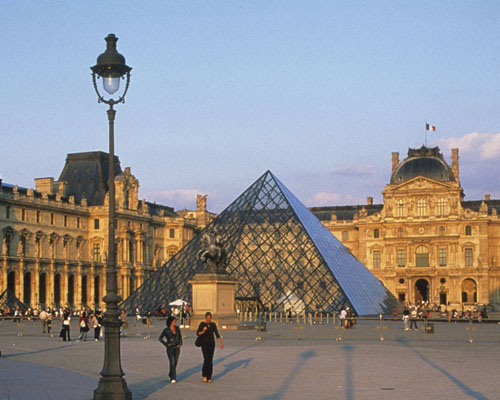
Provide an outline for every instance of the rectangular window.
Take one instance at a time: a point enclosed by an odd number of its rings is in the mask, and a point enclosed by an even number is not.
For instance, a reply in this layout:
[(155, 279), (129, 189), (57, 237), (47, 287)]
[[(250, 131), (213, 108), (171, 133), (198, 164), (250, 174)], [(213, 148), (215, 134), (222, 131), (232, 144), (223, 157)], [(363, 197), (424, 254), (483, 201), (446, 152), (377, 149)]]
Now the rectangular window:
[(469, 225), (465, 227), (465, 235), (470, 236), (471, 236), (472, 232), (471, 225), (470, 227)]
[(68, 227), (68, 216), (65, 215), (64, 218), (64, 227)]
[(175, 238), (175, 229), (170, 229), (169, 233), (170, 237), (171, 238)]
[(99, 229), (99, 219), (94, 219), (94, 228), (95, 230)]
[(81, 226), (81, 218), (79, 217), (77, 217), (77, 223), (76, 221), (77, 228), (80, 228)]
[(398, 300), (403, 303), (406, 301), (406, 293), (404, 292), (399, 292), (398, 295)]
[(397, 257), (398, 267), (405, 267), (406, 263), (406, 250), (404, 249), (398, 249), (397, 252)]
[(379, 238), (380, 234), (379, 229), (377, 228), (375, 229), (374, 230), (374, 238)]
[(22, 211), (22, 221), (26, 221), (27, 217), (27, 210), (23, 208)]
[(6, 206), (6, 219), (9, 219), (10, 217), (10, 206)]
[(348, 233), (347, 231), (343, 231), (342, 234), (342, 241), (347, 241), (348, 239)]
[(373, 253), (373, 268), (380, 268), (380, 250), (374, 250)]
[(465, 248), (465, 266), (469, 267), (472, 266), (473, 266), (473, 248)]
[(55, 223), (55, 214), (53, 213), (51, 213), (50, 221), (51, 225), (54, 225)]
[(403, 229), (404, 228), (398, 228), (398, 237), (403, 237), (404, 232)]
[(94, 245), (93, 243), (93, 258), (92, 256), (93, 261), (98, 262), (100, 262), (100, 245), (99, 243), (95, 243)]
[(446, 266), (447, 264), (447, 249), (445, 248), (439, 248), (439, 266)]
[(36, 221), (37, 223), (41, 223), (41, 211), (37, 211), (36, 214)]

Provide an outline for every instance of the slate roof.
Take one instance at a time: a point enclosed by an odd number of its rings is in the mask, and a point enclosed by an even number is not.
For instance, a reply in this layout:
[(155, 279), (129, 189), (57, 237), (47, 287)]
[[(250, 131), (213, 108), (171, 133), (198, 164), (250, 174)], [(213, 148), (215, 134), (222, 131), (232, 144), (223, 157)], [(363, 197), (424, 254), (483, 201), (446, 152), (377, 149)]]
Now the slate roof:
[(327, 221), (331, 220), (332, 215), (336, 215), (337, 220), (353, 220), (355, 214), (359, 214), (364, 206), (368, 215), (372, 215), (379, 212), (383, 209), (383, 204), (376, 204), (372, 205), (365, 205), (343, 206), (333, 206), (317, 207), (313, 207), (309, 209), (320, 221)]
[[(74, 195), (75, 201), (80, 202), (83, 196), (86, 196), (88, 206), (103, 205), (106, 192), (108, 191), (108, 186), (107, 182), (109, 171), (109, 157), (108, 153), (102, 152), (85, 152), (81, 153), (76, 153), (68, 154), (64, 168), (58, 180), (67, 182), (67, 196)], [(115, 156), (114, 163), (115, 177), (122, 173), (118, 156)]]

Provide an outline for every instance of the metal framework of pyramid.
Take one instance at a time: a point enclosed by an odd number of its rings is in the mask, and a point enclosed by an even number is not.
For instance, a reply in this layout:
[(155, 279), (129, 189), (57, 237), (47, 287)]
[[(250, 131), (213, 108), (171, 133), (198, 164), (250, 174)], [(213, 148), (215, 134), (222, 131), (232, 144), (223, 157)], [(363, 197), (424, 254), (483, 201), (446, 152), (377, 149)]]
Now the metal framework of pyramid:
[(12, 313), (17, 307), (19, 307), (20, 311), (25, 311), (28, 307), (23, 303), (15, 296), (13, 292), (8, 289), (7, 289), (1, 294), (0, 295), (0, 308), (2, 311), (8, 308), (9, 308)]
[[(395, 298), (372, 273), (343, 246), (334, 236), (271, 172), (267, 171), (208, 225), (204, 230), (218, 230), (222, 237), (228, 254), (227, 270), (230, 275), (238, 280), (237, 298), (255, 298), (271, 310), (286, 310), (289, 305), (299, 301), (307, 311), (318, 311), (335, 312), (348, 305), (359, 315), (389, 314), (397, 302)], [(142, 312), (155, 310), (178, 298), (191, 301), (191, 288), (188, 282), (196, 273), (204, 272), (204, 266), (197, 258), (203, 231), (188, 243), (171, 259), (123, 302), (121, 306), (131, 313), (138, 307)]]

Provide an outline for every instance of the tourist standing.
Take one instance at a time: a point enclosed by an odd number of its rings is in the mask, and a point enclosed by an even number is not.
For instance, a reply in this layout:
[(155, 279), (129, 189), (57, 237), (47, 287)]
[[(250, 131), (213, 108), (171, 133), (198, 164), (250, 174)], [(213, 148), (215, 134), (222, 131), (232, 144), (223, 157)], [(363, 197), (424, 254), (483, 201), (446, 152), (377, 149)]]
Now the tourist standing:
[(342, 308), (339, 314), (340, 327), (343, 328), (345, 327), (345, 320), (347, 316), (347, 310), (346, 312), (345, 308)]
[(166, 347), (167, 356), (170, 364), (169, 377), (171, 383), (176, 383), (176, 368), (180, 354), (180, 349), (183, 343), (181, 331), (177, 325), (177, 319), (173, 316), (167, 317), (166, 323), (167, 327), (163, 330), (158, 340)]
[(70, 341), (70, 333), (71, 325), (70, 320), (71, 322), (70, 312), (68, 311), (64, 311), (63, 316), (62, 329), (60, 335), (63, 339), (63, 341)]
[(203, 382), (212, 383), (213, 363), (213, 358), (215, 350), (215, 345), (214, 334), (217, 339), (221, 350), (223, 349), (222, 339), (219, 334), (217, 328), (216, 323), (212, 321), (212, 315), (209, 311), (205, 315), (205, 321), (201, 321), (197, 330), (198, 339), (200, 342), (204, 360), (202, 371)]
[(52, 314), (49, 310), (47, 317), (47, 331), (51, 338), (53, 338), (52, 329)]

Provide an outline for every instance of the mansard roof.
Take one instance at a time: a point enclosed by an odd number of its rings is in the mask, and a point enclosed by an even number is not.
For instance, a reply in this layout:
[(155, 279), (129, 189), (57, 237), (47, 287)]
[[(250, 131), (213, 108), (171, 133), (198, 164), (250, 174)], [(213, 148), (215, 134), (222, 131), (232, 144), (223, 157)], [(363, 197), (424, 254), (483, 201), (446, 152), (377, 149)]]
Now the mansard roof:
[[(98, 152), (87, 152), (67, 154), (66, 162), (58, 181), (67, 181), (67, 196), (74, 195), (75, 201), (80, 202), (82, 197), (86, 197), (88, 206), (103, 205), (108, 188), (107, 182), (109, 171), (109, 154), (104, 152), (96, 151)], [(114, 171), (116, 176), (122, 173), (118, 156), (114, 156)]]
[(455, 177), (450, 167), (446, 162), (438, 147), (430, 148), (423, 146), (419, 149), (408, 149), (408, 157), (399, 163), (395, 168), (391, 177), (390, 184), (400, 184), (419, 176), (425, 177), (442, 182), (455, 182)]
[(355, 215), (360, 213), (363, 208), (366, 210), (368, 216), (378, 213), (383, 209), (383, 204), (374, 204), (372, 205), (354, 205), (336, 206), (314, 207), (310, 208), (310, 211), (321, 221), (327, 221), (332, 219), (332, 215), (335, 215), (337, 220), (353, 220)]

